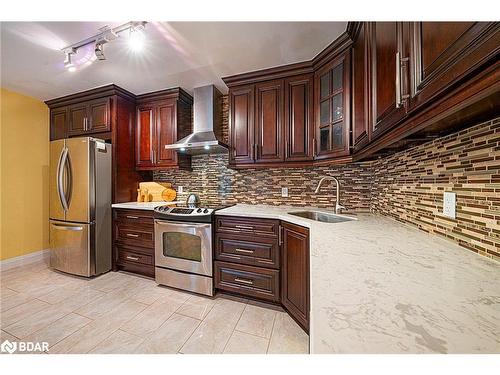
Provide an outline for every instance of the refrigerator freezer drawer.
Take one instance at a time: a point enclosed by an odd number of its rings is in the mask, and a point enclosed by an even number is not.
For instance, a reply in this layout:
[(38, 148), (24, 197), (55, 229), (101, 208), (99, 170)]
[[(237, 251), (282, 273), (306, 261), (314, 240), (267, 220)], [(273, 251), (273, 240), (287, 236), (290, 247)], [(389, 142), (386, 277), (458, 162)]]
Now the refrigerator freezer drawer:
[(91, 224), (84, 224), (72, 223), (50, 220), (50, 247), (51, 249), (50, 262), (51, 267), (64, 272), (87, 277), (91, 276), (96, 272), (92, 269), (91, 252), (91, 230), (93, 229)]

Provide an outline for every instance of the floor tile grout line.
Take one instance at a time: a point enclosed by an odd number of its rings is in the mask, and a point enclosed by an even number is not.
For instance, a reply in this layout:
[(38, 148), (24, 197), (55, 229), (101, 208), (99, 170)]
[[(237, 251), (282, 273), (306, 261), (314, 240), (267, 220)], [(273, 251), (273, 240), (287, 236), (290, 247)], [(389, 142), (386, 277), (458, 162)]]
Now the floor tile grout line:
[(233, 329), (229, 338), (225, 344), (225, 345), (222, 351), (222, 353), (223, 355), (225, 351), (230, 340), (234, 334), (235, 330), (236, 332), (236, 328), (238, 325), (239, 321), (240, 321), (242, 316), (248, 305), (248, 301), (247, 303), (246, 301), (245, 306), (242, 311)]
[[(202, 321), (199, 321), (198, 325), (197, 325), (193, 331), (189, 336), (182, 344), (177, 351), (177, 355), (179, 353), (189, 340), (199, 327), (201, 325)], [(182, 352), (181, 354), (183, 354)]]
[(268, 343), (268, 348), (267, 346), (266, 354), (269, 354), (269, 350), (271, 341), (273, 336), (275, 326), (278, 313), (274, 314), (273, 322), (270, 337)]

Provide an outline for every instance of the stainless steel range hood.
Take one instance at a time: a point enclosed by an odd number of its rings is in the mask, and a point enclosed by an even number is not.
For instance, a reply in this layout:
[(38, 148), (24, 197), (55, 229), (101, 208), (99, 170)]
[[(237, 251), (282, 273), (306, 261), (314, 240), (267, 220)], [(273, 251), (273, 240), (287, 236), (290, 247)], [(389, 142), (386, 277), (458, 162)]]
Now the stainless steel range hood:
[(175, 150), (179, 152), (192, 155), (203, 154), (207, 154), (228, 153), (228, 146), (222, 142), (222, 95), (213, 84), (207, 86), (199, 87), (194, 89), (194, 116), (193, 133), (181, 139), (173, 144), (167, 145), (164, 148)]

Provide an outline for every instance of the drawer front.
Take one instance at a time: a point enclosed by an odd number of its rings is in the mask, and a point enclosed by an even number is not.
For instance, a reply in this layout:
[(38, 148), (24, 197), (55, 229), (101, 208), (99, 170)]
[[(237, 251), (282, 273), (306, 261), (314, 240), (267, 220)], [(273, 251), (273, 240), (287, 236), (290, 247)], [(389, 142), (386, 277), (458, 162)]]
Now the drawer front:
[(121, 263), (125, 262), (132, 263), (136, 263), (146, 265), (154, 265), (154, 260), (152, 255), (148, 255), (132, 251), (122, 248), (118, 247), (117, 252), (118, 250), (118, 262)]
[(153, 214), (151, 211), (141, 210), (114, 209), (114, 213), (115, 221), (132, 225), (139, 225), (148, 227), (153, 228), (154, 224)]
[(253, 235), (277, 237), (279, 229), (279, 220), (263, 219), (253, 219), (228, 216), (216, 216), (216, 232), (237, 233), (247, 233)]
[(250, 236), (244, 236), (236, 234), (224, 234), (216, 234), (216, 243), (215, 256), (217, 260), (225, 261), (270, 268), (279, 269), (279, 248), (277, 239), (271, 238), (261, 238), (257, 239)]
[(279, 271), (268, 269), (216, 261), (215, 264), (215, 282), (216, 288), (230, 292), (242, 295), (265, 300), (275, 302), (280, 302), (279, 283)]
[(115, 223), (115, 240), (118, 242), (129, 245), (150, 248), (154, 248), (154, 229), (148, 230), (148, 228), (129, 225), (130, 224), (124, 224), (117, 222), (119, 223)]

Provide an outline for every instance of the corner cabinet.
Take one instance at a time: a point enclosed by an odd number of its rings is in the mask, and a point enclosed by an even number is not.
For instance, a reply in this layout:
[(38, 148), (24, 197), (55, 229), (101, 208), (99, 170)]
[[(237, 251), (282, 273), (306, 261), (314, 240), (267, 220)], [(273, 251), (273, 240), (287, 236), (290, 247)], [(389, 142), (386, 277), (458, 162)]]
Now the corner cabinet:
[(192, 97), (181, 89), (176, 88), (139, 96), (137, 100), (135, 143), (135, 151), (136, 169), (141, 170), (158, 170), (170, 168), (185, 169), (191, 169), (191, 156), (165, 149), (165, 145), (169, 145), (190, 134), (191, 130)]
[(309, 290), (310, 286), (309, 273), (309, 229), (296, 225), (283, 222), (281, 224), (282, 252), (281, 257), (282, 261), (281, 276), (281, 303), (289, 313), (307, 333), (309, 330), (309, 323), (310, 295)]
[(328, 63), (315, 73), (315, 97), (314, 106), (316, 110), (316, 159), (334, 158), (341, 156), (346, 156), (350, 154), (350, 52), (348, 51)]
[(282, 305), (292, 318), (307, 332), (309, 331), (310, 288), (309, 273), (309, 229), (290, 223), (273, 219), (255, 218), (215, 215), (214, 268), (215, 289), (245, 297)]

